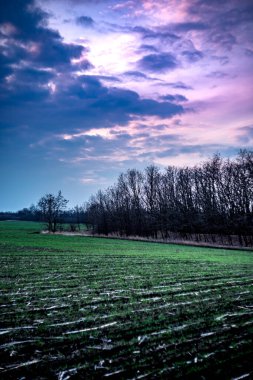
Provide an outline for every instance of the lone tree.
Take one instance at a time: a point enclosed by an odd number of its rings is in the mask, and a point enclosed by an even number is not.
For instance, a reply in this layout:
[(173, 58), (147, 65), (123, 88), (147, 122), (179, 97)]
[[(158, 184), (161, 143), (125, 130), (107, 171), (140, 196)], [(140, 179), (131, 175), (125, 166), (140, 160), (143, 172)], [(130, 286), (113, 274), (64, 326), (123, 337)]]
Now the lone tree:
[(68, 202), (63, 196), (60, 190), (57, 195), (58, 196), (56, 196), (52, 194), (46, 194), (45, 196), (41, 197), (39, 201), (38, 200), (37, 208), (41, 216), (43, 221), (47, 222), (47, 227), (49, 232), (56, 232), (59, 222), (60, 224), (62, 214)]

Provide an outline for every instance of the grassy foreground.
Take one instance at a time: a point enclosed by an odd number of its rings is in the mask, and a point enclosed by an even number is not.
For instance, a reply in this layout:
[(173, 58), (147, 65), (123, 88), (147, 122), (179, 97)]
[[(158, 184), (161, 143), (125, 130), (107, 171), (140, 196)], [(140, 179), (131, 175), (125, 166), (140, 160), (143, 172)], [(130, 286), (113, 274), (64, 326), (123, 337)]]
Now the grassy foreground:
[(0, 255), (1, 259), (0, 276), (0, 379), (108, 379), (252, 379), (253, 369), (252, 359), (253, 311), (253, 252), (170, 245), (151, 243), (94, 238), (45, 235), (37, 234), (41, 226), (35, 223), (15, 222), (0, 222)]

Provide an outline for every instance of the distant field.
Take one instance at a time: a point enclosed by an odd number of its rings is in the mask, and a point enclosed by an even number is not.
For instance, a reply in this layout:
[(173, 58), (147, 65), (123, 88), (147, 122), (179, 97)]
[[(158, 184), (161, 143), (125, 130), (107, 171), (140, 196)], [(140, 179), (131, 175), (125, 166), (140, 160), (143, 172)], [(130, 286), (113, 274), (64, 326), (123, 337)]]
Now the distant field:
[(176, 379), (251, 379), (253, 375), (253, 268), (253, 252), (205, 248), (96, 238), (43, 235), (36, 233), (41, 228), (40, 224), (21, 222), (0, 222), (0, 283), (0, 379)]

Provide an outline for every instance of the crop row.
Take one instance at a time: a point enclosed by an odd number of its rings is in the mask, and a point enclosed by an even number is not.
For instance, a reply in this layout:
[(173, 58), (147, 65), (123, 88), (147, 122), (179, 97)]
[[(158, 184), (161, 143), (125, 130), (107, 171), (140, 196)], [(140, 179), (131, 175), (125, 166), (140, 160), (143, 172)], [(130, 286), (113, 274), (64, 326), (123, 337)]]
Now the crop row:
[[(224, 260), (224, 253), (218, 251), (213, 261), (207, 260), (204, 255), (193, 252), (193, 256), (184, 254), (183, 249), (172, 248), (169, 254), (155, 255), (145, 251), (136, 252), (134, 247), (130, 254), (115, 250), (97, 253), (89, 240), (85, 249), (79, 251), (40, 247), (19, 247), (15, 249), (9, 245), (2, 247), (0, 275), (0, 333), (1, 379), (23, 378), (54, 378), (60, 380), (83, 378), (92, 379), (124, 379), (211, 378), (251, 378), (253, 369), (251, 364), (253, 320), (253, 284), (252, 267), (242, 260)], [(147, 247), (140, 243), (139, 247)]]

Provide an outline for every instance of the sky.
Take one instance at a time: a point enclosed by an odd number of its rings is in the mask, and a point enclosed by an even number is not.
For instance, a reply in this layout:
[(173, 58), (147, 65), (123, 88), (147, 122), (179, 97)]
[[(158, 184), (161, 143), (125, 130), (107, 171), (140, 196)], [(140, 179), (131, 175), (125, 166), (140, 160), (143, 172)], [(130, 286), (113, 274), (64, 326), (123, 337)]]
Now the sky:
[(225, 157), (233, 157), (243, 148), (252, 150), (253, 144), (253, 0), (17, 0), (0, 0), (0, 148), (1, 159), (0, 174), (1, 182), (0, 211), (14, 211), (35, 203), (46, 193), (57, 193), (59, 189), (69, 201), (69, 207), (86, 202), (92, 194), (115, 183), (119, 174), (131, 168), (142, 169), (151, 164), (164, 168), (169, 165), (184, 166), (193, 166), (218, 153)]

